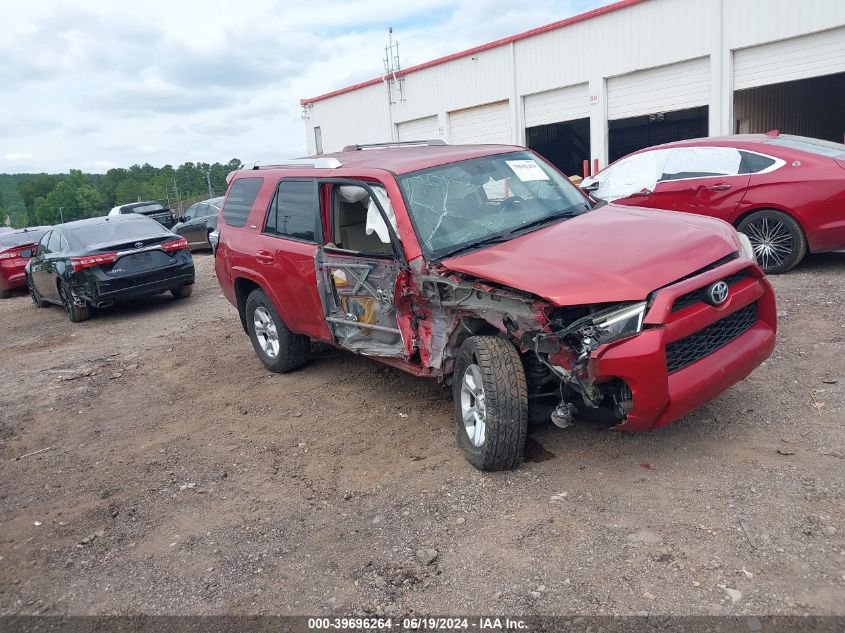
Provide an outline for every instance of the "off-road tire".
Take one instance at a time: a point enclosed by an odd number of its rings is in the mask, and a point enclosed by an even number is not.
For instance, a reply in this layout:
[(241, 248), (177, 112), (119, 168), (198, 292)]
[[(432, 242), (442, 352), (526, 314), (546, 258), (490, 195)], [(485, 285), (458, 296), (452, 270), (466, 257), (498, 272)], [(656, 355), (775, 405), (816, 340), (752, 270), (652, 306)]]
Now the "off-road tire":
[[(515, 469), (523, 460), (528, 418), (528, 403), (526, 379), (523, 366), (517, 350), (510, 342), (495, 336), (474, 336), (465, 340), (460, 349), (456, 361), (453, 379), (453, 393), (457, 443), (459, 448), (469, 462), (478, 469), (488, 471)], [(486, 425), (484, 442), (478, 448), (470, 441), (463, 423), (461, 407), (461, 387), (467, 368), (474, 363), (480, 369), (485, 400), (485, 421)]]
[(193, 285), (183, 285), (179, 287), (171, 289), (170, 292), (175, 299), (180, 299), (190, 297), (192, 293), (193, 289)]
[(88, 304), (83, 307), (76, 306), (73, 302), (64, 285), (65, 284), (59, 284), (59, 294), (66, 313), (70, 321), (74, 323), (77, 323), (88, 320), (91, 316), (91, 308)]
[(42, 308), (46, 307), (46, 303), (40, 296), (35, 288), (31, 278), (27, 273), (26, 277), (27, 283), (27, 287), (31, 298), (34, 304), (38, 308)]
[(806, 237), (799, 223), (786, 213), (772, 209), (764, 209), (752, 213), (742, 219), (737, 226), (738, 231), (744, 233), (754, 242), (753, 231), (749, 230), (749, 226), (764, 219), (779, 223), (788, 231), (792, 238), (792, 251), (780, 265), (765, 266), (763, 261), (758, 257), (758, 262), (767, 274), (779, 274), (787, 272), (796, 266), (804, 257), (808, 248)]
[[(306, 364), (310, 357), (311, 342), (309, 337), (291, 332), (279, 315), (264, 291), (260, 289), (254, 289), (248, 297), (244, 308), (248, 333), (257, 356), (268, 370), (277, 373), (286, 373), (300, 368)], [(264, 307), (274, 321), (279, 341), (279, 352), (275, 358), (268, 356), (263, 349), (256, 336), (254, 320), (254, 312), (259, 307)]]

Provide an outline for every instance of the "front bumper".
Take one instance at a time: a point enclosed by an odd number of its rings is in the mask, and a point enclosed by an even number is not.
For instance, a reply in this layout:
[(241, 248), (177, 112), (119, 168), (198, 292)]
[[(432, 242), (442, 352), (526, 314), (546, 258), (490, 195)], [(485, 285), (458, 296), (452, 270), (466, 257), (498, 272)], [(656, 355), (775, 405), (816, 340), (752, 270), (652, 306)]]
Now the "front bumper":
[[(748, 375), (772, 353), (776, 338), (776, 308), (772, 288), (757, 266), (749, 266), (747, 276), (731, 286), (729, 298), (717, 308), (702, 302), (671, 312), (675, 299), (695, 289), (705, 287), (750, 265), (747, 261), (735, 260), (722, 267), (657, 291), (645, 319), (646, 329), (637, 336), (600, 347), (593, 352), (589, 366), (590, 379), (597, 383), (616, 378), (625, 381), (632, 392), (632, 406), (625, 421), (613, 428), (628, 431), (639, 431), (665, 426), (706, 403)], [(741, 334), (724, 345), (682, 368), (670, 373), (667, 368), (666, 346), (696, 333), (755, 302), (757, 306), (757, 320)]]

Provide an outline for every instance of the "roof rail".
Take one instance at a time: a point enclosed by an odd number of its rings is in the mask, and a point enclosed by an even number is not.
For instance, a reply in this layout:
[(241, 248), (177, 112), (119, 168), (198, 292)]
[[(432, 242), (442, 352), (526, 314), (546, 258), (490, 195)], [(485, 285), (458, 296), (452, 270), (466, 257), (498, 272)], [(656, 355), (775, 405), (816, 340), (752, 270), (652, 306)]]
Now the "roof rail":
[(308, 158), (290, 159), (277, 164), (260, 165), (256, 162), (252, 168), (254, 170), (293, 167), (311, 167), (319, 169), (334, 169), (342, 167), (342, 163), (336, 158), (332, 157), (320, 157), (316, 158)]
[(348, 145), (343, 148), (343, 152), (359, 151), (369, 149), (395, 148), (413, 146), (438, 146), (447, 145), (446, 141), (439, 139), (428, 139), (424, 140), (404, 141)]

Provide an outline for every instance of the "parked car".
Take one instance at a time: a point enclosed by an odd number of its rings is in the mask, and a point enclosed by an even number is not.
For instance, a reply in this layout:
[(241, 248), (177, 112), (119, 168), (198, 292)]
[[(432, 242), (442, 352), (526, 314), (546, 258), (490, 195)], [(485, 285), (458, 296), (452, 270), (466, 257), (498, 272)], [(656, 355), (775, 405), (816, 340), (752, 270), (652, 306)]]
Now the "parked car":
[(178, 223), (172, 228), (173, 232), (186, 238), (191, 249), (204, 249), (213, 248), (210, 238), (210, 234), (217, 226), (217, 218), (224, 197), (216, 197), (204, 201), (198, 202), (190, 206), (182, 217), (178, 218)]
[(0, 233), (0, 298), (6, 298), (10, 297), (14, 289), (26, 286), (25, 273), (25, 267), (33, 253), (38, 242), (50, 227), (34, 227)]
[(92, 308), (107, 308), (116, 302), (170, 291), (175, 298), (183, 298), (191, 295), (195, 276), (194, 265), (186, 240), (165, 229), (158, 223), (142, 215), (130, 214), (111, 217), (86, 219), (57, 225), (42, 237), (32, 258), (26, 266), (27, 283), (33, 301), (38, 308), (50, 303), (63, 305), (71, 322), (84, 321), (90, 317)]
[(781, 134), (774, 131), (767, 134), (743, 135), (682, 141), (649, 148), (620, 159), (581, 185), (595, 197), (621, 204), (702, 214), (725, 220), (749, 237), (759, 262), (767, 273), (784, 273), (799, 263), (807, 251), (820, 252), (845, 249), (845, 145), (822, 140)]
[(170, 230), (177, 222), (177, 218), (175, 212), (158, 201), (144, 201), (116, 206), (111, 209), (108, 215), (113, 216), (132, 213), (146, 216), (158, 222)]
[(235, 307), (260, 361), (272, 372), (289, 372), (307, 363), (312, 339), (368, 356), (409, 373), (452, 383), (458, 446), (471, 463), (481, 469), (509, 469), (521, 462), (529, 417), (568, 427), (576, 412), (606, 412), (619, 430), (637, 431), (664, 426), (710, 400), (747, 375), (770, 354), (775, 344), (776, 312), (773, 291), (756, 262), (749, 240), (724, 222), (704, 217), (595, 203), (535, 153), (514, 146), (453, 146), (431, 143), (381, 147), (352, 146), (340, 153), (232, 173), (221, 216), (215, 266), (223, 293)]

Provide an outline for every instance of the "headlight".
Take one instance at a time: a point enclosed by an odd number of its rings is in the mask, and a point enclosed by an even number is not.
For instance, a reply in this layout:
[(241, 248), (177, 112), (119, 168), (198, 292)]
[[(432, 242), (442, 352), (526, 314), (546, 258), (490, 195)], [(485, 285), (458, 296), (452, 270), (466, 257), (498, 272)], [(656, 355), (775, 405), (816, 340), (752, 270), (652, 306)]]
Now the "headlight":
[(639, 333), (642, 329), (643, 321), (646, 309), (646, 302), (639, 302), (605, 312), (598, 315), (592, 319), (595, 330), (595, 335), (599, 343), (604, 343), (612, 340)]
[(741, 248), (743, 254), (746, 258), (756, 262), (756, 254), (754, 248), (749, 239), (744, 233), (738, 232), (738, 237)]

